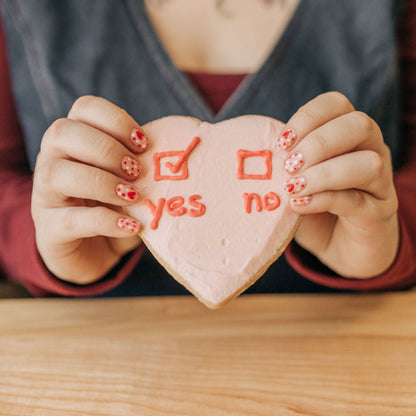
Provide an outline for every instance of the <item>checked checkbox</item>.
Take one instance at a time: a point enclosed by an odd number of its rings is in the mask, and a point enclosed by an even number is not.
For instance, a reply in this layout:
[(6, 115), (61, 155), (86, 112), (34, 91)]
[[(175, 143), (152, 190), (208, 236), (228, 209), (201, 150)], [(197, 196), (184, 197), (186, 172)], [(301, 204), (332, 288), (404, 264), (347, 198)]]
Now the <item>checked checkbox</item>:
[[(184, 180), (188, 178), (188, 164), (187, 162), (190, 155), (197, 145), (201, 140), (199, 137), (195, 137), (184, 151), (171, 151), (155, 153), (153, 156), (154, 168), (154, 181), (169, 180)], [(164, 158), (171, 158), (173, 157), (178, 157), (175, 163), (172, 163), (173, 160), (169, 160), (162, 165), (161, 160)], [(165, 166), (167, 168), (163, 173), (162, 171), (162, 166)], [(172, 174), (165, 172), (168, 169)]]

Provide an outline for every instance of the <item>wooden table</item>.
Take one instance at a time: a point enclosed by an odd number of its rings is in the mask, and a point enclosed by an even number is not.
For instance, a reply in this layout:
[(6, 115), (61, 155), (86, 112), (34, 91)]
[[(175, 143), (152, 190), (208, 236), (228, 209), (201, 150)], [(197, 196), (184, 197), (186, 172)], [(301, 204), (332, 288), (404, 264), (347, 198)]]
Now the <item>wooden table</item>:
[(84, 300), (56, 299), (0, 300), (0, 416), (116, 415), (121, 416), (158, 415), (221, 416), (230, 415), (353, 416), (416, 415), (416, 292), (369, 295), (289, 295), (243, 296), (219, 311), (210, 311), (193, 298), (103, 299)]

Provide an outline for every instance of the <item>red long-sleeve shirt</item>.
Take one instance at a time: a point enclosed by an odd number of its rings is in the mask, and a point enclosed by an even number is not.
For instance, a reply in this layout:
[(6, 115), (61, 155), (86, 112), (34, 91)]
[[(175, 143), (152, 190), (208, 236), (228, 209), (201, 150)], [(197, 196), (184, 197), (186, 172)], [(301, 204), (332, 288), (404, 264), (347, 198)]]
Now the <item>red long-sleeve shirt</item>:
[[(36, 248), (34, 226), (30, 212), (30, 204), (32, 185), (32, 174), (27, 163), (23, 139), (13, 100), (8, 70), (4, 34), (0, 26), (0, 120), (0, 268), (9, 277), (23, 284), (35, 295), (56, 294), (74, 296), (92, 295), (104, 292), (116, 286), (126, 278), (140, 258), (143, 248), (138, 249), (115, 275), (88, 286), (79, 286), (63, 282), (50, 274), (42, 262)], [(411, 1), (401, 26), (401, 38), (403, 42), (401, 61), (403, 92), (403, 104), (402, 119), (405, 136), (408, 142), (406, 146), (407, 163), (395, 176), (395, 183), (400, 202), (399, 215), (401, 227), (401, 236), (399, 252), (395, 262), (389, 270), (379, 276), (364, 280), (347, 279), (326, 274), (312, 268), (302, 249), (292, 244), (286, 252), (287, 259), (293, 267), (305, 277), (323, 285), (345, 289), (362, 290), (397, 289), (411, 286), (416, 283), (416, 211), (414, 207), (416, 191), (416, 97), (416, 43), (416, 1)], [(241, 76), (215, 78), (193, 74), (191, 78), (214, 109), (218, 110), (241, 80)]]

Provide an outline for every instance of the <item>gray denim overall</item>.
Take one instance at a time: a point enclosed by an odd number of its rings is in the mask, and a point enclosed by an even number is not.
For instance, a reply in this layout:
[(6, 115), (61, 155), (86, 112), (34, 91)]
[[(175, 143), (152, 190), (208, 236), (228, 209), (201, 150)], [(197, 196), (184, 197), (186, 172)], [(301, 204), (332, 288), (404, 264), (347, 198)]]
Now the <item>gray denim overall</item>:
[[(357, 109), (366, 112), (379, 123), (396, 164), (398, 157), (398, 93), (395, 24), (401, 2), (396, 0), (302, 0), (283, 35), (261, 68), (256, 72), (246, 77), (218, 114), (213, 113), (186, 77), (173, 64), (161, 45), (147, 16), (142, 0), (1, 0), (3, 22), (6, 32), (13, 89), (24, 134), (28, 160), (33, 169), (43, 133), (55, 119), (66, 116), (73, 102), (81, 95), (90, 94), (104, 97), (125, 109), (141, 124), (166, 115), (186, 115), (213, 122), (245, 114), (262, 114), (286, 121), (302, 105), (320, 93), (336, 90), (346, 95)], [(107, 295), (155, 295), (188, 293), (147, 253), (124, 283)], [(282, 256), (248, 292), (304, 292), (329, 290), (306, 280), (295, 272)], [(316, 260), (316, 268), (323, 268)]]

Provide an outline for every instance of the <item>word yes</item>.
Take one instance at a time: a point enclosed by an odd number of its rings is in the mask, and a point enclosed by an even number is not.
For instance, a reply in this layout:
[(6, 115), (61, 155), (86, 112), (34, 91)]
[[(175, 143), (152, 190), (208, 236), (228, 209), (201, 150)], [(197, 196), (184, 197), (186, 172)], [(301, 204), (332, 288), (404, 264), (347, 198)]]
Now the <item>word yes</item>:
[(184, 206), (185, 201), (183, 197), (179, 196), (175, 196), (167, 200), (164, 198), (159, 199), (156, 206), (152, 203), (152, 201), (147, 198), (144, 202), (149, 209), (153, 217), (153, 219), (150, 224), (150, 228), (154, 230), (158, 228), (159, 221), (163, 213), (164, 208), (168, 215), (173, 216), (182, 216), (186, 214), (192, 217), (199, 217), (205, 214), (206, 210), (206, 206), (198, 201), (202, 199), (202, 196), (198, 195), (192, 195), (188, 198), (188, 202), (194, 209), (189, 209)]

